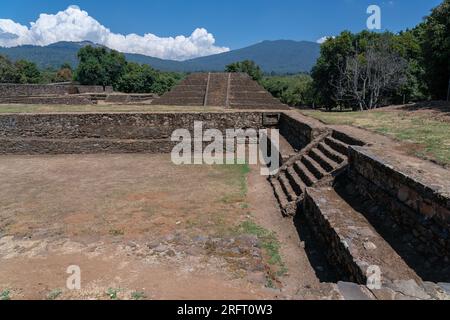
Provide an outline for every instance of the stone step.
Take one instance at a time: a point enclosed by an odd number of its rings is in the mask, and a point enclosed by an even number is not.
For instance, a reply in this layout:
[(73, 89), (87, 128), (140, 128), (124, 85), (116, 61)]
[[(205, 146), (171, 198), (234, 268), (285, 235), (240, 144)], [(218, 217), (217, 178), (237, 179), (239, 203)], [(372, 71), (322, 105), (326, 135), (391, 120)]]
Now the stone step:
[(289, 201), (295, 201), (297, 197), (297, 196), (290, 183), (288, 179), (284, 173), (281, 173), (279, 177), (279, 180), (283, 190), (284, 191), (286, 196)]
[(303, 212), (317, 239), (323, 243), (327, 249), (326, 255), (330, 263), (343, 272), (343, 276), (358, 284), (366, 284), (371, 269), (380, 268), (382, 281), (406, 280), (413, 279), (417, 281), (421, 281), (420, 277), (416, 274), (372, 226), (368, 220), (340, 197), (333, 188), (307, 188), (303, 205)]
[(300, 161), (296, 161), (294, 165), (295, 170), (306, 186), (311, 186), (319, 180), (307, 169), (307, 167)]
[(332, 137), (326, 137), (325, 139), (325, 143), (333, 149), (343, 155), (347, 156), (348, 152), (348, 145), (345, 143)]
[(289, 202), (287, 197), (284, 191), (283, 190), (281, 185), (278, 179), (274, 178), (273, 178), (270, 180), (273, 187), (275, 196), (277, 199), (281, 208), (283, 209), (287, 206)]
[(327, 173), (316, 161), (307, 155), (304, 155), (301, 160), (306, 167), (313, 173), (315, 177), (319, 180), (324, 177)]
[(299, 196), (303, 194), (304, 193), (307, 186), (305, 184), (299, 176), (293, 167), (289, 167), (286, 171), (286, 175), (293, 189), (297, 196)]
[(330, 172), (334, 170), (339, 167), (339, 164), (329, 158), (317, 148), (313, 148), (309, 153), (309, 156), (315, 160), (326, 172)]
[(318, 146), (318, 149), (325, 155), (330, 159), (334, 161), (339, 164), (343, 162), (347, 157), (336, 151), (325, 143), (324, 142), (320, 142)]

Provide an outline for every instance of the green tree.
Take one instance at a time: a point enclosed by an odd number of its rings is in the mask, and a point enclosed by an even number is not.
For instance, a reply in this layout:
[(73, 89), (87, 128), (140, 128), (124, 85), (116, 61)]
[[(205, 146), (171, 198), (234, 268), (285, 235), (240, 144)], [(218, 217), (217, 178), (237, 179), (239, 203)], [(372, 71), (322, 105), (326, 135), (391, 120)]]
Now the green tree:
[(311, 72), (314, 80), (313, 92), (319, 104), (329, 109), (335, 107), (359, 109), (373, 108), (395, 101), (395, 97), (420, 91), (407, 88), (408, 68), (410, 72), (410, 85), (417, 81), (421, 70), (413, 69), (418, 60), (414, 60), (414, 47), (413, 42), (408, 42), (405, 35), (404, 44), (400, 42), (397, 36), (389, 32), (379, 33), (365, 31), (355, 34), (345, 31), (335, 38), (330, 38), (321, 45), (321, 54), (316, 65)]
[(30, 62), (25, 60), (18, 60), (15, 64), (15, 66), (20, 77), (19, 82), (25, 84), (36, 84), (41, 82), (41, 74), (35, 63)]
[(20, 77), (14, 64), (7, 58), (1, 55), (0, 56), (0, 83), (16, 83), (20, 82)]
[(142, 65), (135, 63), (128, 63), (124, 74), (120, 78), (117, 83), (116, 87), (118, 91), (129, 93), (148, 93), (152, 92), (152, 87), (157, 79), (157, 72), (148, 65)]
[(314, 101), (312, 93), (312, 79), (309, 75), (299, 74), (300, 75), (286, 76), (274, 76), (266, 77), (262, 80), (262, 84), (266, 90), (268, 90), (274, 97), (279, 98), (281, 102), (291, 106), (312, 105)]
[(261, 81), (263, 77), (263, 73), (261, 69), (254, 61), (249, 60), (245, 60), (243, 61), (237, 62), (227, 65), (225, 69), (225, 72), (236, 72), (234, 73), (241, 72), (246, 73), (254, 80), (259, 82)]
[(78, 53), (79, 64), (75, 72), (75, 80), (85, 85), (101, 85), (106, 86), (110, 85), (115, 86), (124, 73), (126, 68), (127, 63), (124, 55), (114, 50), (110, 50), (103, 47), (95, 48), (91, 46), (87, 46), (80, 49)]
[(444, 0), (442, 4), (432, 10), (432, 13), (426, 18), (424, 23), (418, 27), (421, 33), (421, 43), (423, 54), (423, 62), (425, 69), (425, 75), (431, 95), (435, 99), (446, 99), (448, 87), (450, 83), (450, 0)]

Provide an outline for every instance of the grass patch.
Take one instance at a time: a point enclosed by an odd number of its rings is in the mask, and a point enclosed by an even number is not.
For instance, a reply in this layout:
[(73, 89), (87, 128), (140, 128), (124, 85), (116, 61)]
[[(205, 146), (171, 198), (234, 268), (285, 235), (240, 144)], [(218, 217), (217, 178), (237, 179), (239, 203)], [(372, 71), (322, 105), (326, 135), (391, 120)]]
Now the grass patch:
[(261, 244), (261, 247), (264, 251), (264, 253), (267, 258), (270, 265), (276, 269), (275, 272), (277, 276), (282, 276), (286, 274), (287, 270), (281, 256), (280, 251), (281, 246), (277, 238), (275, 233), (268, 230), (259, 225), (252, 221), (246, 220), (240, 224), (237, 228), (236, 232), (242, 234), (248, 234), (252, 235), (257, 236)]
[(116, 288), (108, 288), (107, 292), (106, 293), (111, 300), (119, 300), (118, 295), (121, 290)]
[(358, 112), (325, 112), (313, 110), (309, 111), (302, 110), (301, 113), (319, 120), (327, 124), (338, 125), (350, 125), (359, 127), (383, 134), (399, 140), (416, 144), (420, 146), (419, 148), (411, 148), (411, 154), (427, 159), (431, 159), (445, 165), (450, 165), (450, 123), (441, 121), (435, 120), (422, 114), (415, 114), (411, 112), (403, 111), (385, 111), (381, 110)]
[(52, 290), (47, 296), (47, 299), (50, 300), (54, 300), (58, 298), (62, 293), (62, 290), (60, 289), (56, 289)]
[(144, 292), (132, 292), (131, 295), (131, 299), (136, 300), (142, 300), (146, 298), (146, 296)]
[(6, 290), (0, 291), (0, 300), (6, 301), (7, 300), (11, 300), (10, 293), (11, 295), (11, 291), (8, 289), (4, 289)]

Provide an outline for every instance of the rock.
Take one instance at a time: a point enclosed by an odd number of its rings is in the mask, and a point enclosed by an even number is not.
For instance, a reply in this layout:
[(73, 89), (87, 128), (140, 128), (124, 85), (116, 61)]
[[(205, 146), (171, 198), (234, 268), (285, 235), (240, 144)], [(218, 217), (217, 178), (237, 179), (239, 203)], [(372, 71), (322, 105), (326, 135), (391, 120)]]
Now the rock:
[(175, 236), (171, 234), (172, 235), (169, 235), (165, 237), (165, 241), (170, 242), (174, 241), (175, 240)]
[(366, 250), (373, 250), (377, 249), (377, 246), (373, 243), (369, 241), (365, 241), (363, 245)]
[(201, 236), (196, 236), (193, 240), (194, 242), (205, 243), (208, 239), (207, 237)]
[(153, 249), (159, 246), (160, 245), (160, 241), (155, 241), (157, 240), (153, 241), (147, 244), (147, 246), (149, 249)]
[(159, 245), (155, 248), (153, 250), (156, 252), (161, 253), (166, 251), (169, 250), (169, 247), (166, 245), (161, 244)]
[(373, 297), (372, 297), (365, 292), (360, 285), (353, 283), (340, 281), (337, 285), (340, 293), (344, 298), (346, 300), (373, 300)]
[(423, 282), (423, 286), (425, 290), (432, 298), (432, 299), (439, 300), (448, 300), (450, 299), (450, 295), (447, 293), (445, 291), (442, 287), (432, 282)]
[(432, 298), (424, 291), (424, 289), (419, 286), (415, 281), (411, 279), (412, 280), (395, 280), (392, 285), (392, 289), (412, 298), (417, 298), (423, 300), (427, 300)]
[(371, 290), (372, 294), (379, 300), (394, 300), (396, 295), (396, 292), (389, 288), (384, 287), (384, 288), (379, 289), (375, 289)]
[(174, 250), (170, 249), (166, 251), (165, 250), (165, 254), (170, 257), (172, 257), (176, 256), (176, 254)]
[(446, 294), (450, 295), (450, 283), (446, 283), (440, 282), (441, 283), (436, 284), (444, 290)]
[(247, 280), (251, 282), (251, 283), (265, 285), (267, 280), (266, 275), (264, 272), (253, 272), (247, 275)]

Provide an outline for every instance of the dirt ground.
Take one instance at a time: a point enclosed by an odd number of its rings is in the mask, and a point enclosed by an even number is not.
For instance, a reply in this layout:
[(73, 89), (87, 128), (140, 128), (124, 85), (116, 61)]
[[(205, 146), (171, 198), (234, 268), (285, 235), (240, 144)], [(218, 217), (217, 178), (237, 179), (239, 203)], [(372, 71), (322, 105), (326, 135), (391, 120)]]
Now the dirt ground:
[[(331, 285), (321, 282), (309, 260), (292, 221), (283, 220), (269, 184), (256, 167), (239, 166), (174, 166), (167, 155), (61, 155), (57, 156), (0, 156), (0, 296), (12, 299), (290, 299), (326, 299), (334, 296)], [(79, 266), (81, 271), (81, 290), (66, 289), (67, 268), (72, 265)]]

